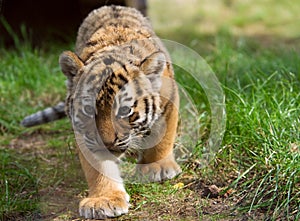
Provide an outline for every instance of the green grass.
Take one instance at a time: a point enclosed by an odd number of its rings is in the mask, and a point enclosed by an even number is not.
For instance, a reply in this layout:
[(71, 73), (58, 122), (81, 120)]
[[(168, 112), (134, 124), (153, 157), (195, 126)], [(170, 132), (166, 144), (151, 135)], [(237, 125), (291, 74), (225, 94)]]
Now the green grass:
[[(21, 120), (27, 115), (59, 101), (65, 97), (65, 78), (60, 72), (58, 65), (58, 57), (63, 49), (60, 45), (46, 50), (34, 49), (29, 43), (19, 44), (19, 47), (14, 49), (0, 49), (0, 79), (0, 95), (1, 99), (0, 114), (0, 158), (1, 162), (0, 171), (0, 188), (1, 192), (0, 207), (0, 219), (2, 220), (23, 218), (22, 219), (34, 220), (40, 217), (41, 212), (48, 209), (49, 205), (43, 208), (43, 201), (48, 200), (43, 198), (49, 198), (53, 189), (59, 186), (74, 174), (72, 168), (76, 167), (72, 146), (68, 140), (68, 136), (72, 136), (71, 127), (67, 119), (61, 121), (50, 125), (46, 125), (40, 128), (26, 129), (19, 125)], [(67, 166), (70, 170), (65, 175), (65, 170), (61, 169)], [(47, 194), (40, 194), (44, 191)]]
[[(28, 112), (30, 113), (46, 105), (52, 105), (52, 102), (57, 102), (63, 99), (65, 91), (64, 84), (65, 79), (57, 65), (59, 53), (63, 50), (58, 48), (45, 52), (40, 51), (37, 49), (33, 49), (27, 43), (14, 50), (9, 50), (1, 49), (0, 52), (1, 59), (0, 64), (1, 64), (0, 75), (1, 79), (0, 83), (1, 105), (0, 110), (1, 118), (0, 122), (1, 130), (9, 132), (18, 131), (21, 129), (18, 125), (20, 121)], [(25, 107), (26, 112), (23, 111)]]
[(33, 217), (32, 211), (38, 211), (38, 181), (31, 171), (23, 165), (27, 162), (21, 157), (16, 155), (8, 150), (0, 151), (1, 165), (1, 175), (0, 183), (1, 187), (0, 210), (2, 215), (0, 217), (2, 221), (6, 217), (14, 218), (23, 217)]
[[(247, 56), (249, 53), (242, 54), (239, 62), (243, 64), (252, 63), (250, 69), (239, 69), (237, 73), (244, 73), (244, 77), (228, 79), (224, 88), (227, 95), (227, 129), (224, 141), (225, 145), (220, 157), (222, 161), (233, 164), (237, 174), (241, 174), (249, 168), (252, 168), (237, 182), (230, 186), (236, 188), (244, 194), (249, 202), (245, 202), (243, 209), (251, 211), (261, 207), (271, 213), (271, 217), (275, 219), (280, 216), (287, 217), (295, 217), (296, 213), (299, 218), (300, 164), (300, 158), (299, 147), (300, 135), (299, 131), (300, 125), (300, 91), (299, 70), (298, 65), (300, 61), (296, 53), (292, 52), (286, 54), (278, 51), (268, 52), (255, 55), (254, 59)], [(286, 62), (287, 58), (288, 55), (288, 60), (294, 62)]]
[[(178, 179), (162, 184), (130, 184), (126, 187), (132, 198), (133, 207), (130, 216), (135, 217), (174, 219), (174, 214), (189, 211), (189, 205), (196, 209), (196, 213), (190, 213), (191, 218), (202, 217), (210, 220), (231, 219), (226, 213), (208, 215), (204, 212), (210, 204), (209, 200), (198, 198), (194, 187), (174, 190), (173, 185), (180, 181), (189, 186), (186, 176), (194, 182), (199, 180), (212, 184), (218, 183), (223, 192), (232, 191), (228, 199), (231, 203), (231, 210), (237, 209), (240, 214), (255, 214), (259, 212), (272, 220), (296, 220), (300, 218), (300, 117), (300, 42), (295, 38), (295, 29), (288, 32), (289, 28), (280, 26), (284, 21), (288, 27), (293, 27), (299, 21), (292, 22), (293, 16), (297, 17), (292, 10), (284, 16), (282, 21), (278, 15), (272, 24), (269, 19), (275, 12), (282, 13), (281, 7), (289, 9), (289, 5), (278, 4), (273, 11), (267, 7), (268, 3), (264, 1), (258, 11), (253, 5), (250, 11), (246, 10), (249, 5), (226, 0), (231, 6), (218, 5), (219, 10), (230, 10), (224, 26), (220, 24), (222, 20), (202, 8), (202, 14), (197, 14), (200, 10), (200, 6), (187, 8), (196, 11), (196, 17), (189, 17), (194, 13), (184, 12), (190, 23), (183, 28), (174, 21), (174, 25), (167, 29), (157, 25), (158, 34), (178, 41), (194, 49), (205, 58), (216, 74), (221, 83), (226, 96), (227, 126), (222, 145), (215, 160), (207, 167), (200, 169), (193, 165), (197, 164), (197, 152), (184, 167), (184, 173)], [(34, 49), (28, 44), (19, 44), (16, 49), (0, 48), (0, 157), (1, 161), (0, 174), (0, 219), (12, 219), (19, 217), (29, 220), (56, 212), (53, 216), (67, 219), (77, 215), (77, 203), (84, 194), (86, 187), (74, 148), (74, 142), (70, 124), (66, 120), (30, 129), (20, 128), (19, 123), (24, 116), (53, 104), (64, 98), (65, 94), (64, 78), (58, 66), (58, 57), (62, 50), (71, 49), (70, 45), (54, 45), (45, 49)], [(210, 128), (209, 109), (204, 92), (196, 88), (190, 78), (180, 78), (181, 70), (176, 68), (178, 79), (195, 100), (201, 98), (204, 104), (197, 103), (203, 124), (201, 128), (202, 139), (199, 143), (204, 143)], [(269, 32), (263, 39), (261, 36), (241, 34), (248, 33), (248, 24), (255, 24), (266, 26)], [(213, 20), (216, 30), (212, 36), (210, 32), (200, 32), (194, 24), (205, 24), (209, 18)], [(69, 206), (62, 211), (58, 199)], [(163, 17), (161, 21), (166, 21), (175, 12), (170, 9), (170, 15)], [(158, 17), (154, 17), (154, 25), (159, 21)], [(241, 10), (234, 15), (234, 9)]]
[[(244, 212), (263, 211), (267, 217), (275, 220), (279, 218), (284, 219), (297, 219), (300, 215), (299, 207), (300, 197), (300, 151), (299, 147), (300, 143), (300, 81), (298, 48), (287, 50), (283, 47), (276, 48), (265, 48), (257, 43), (242, 37), (238, 38), (221, 31), (214, 41), (215, 50), (206, 58), (222, 83), (226, 98), (227, 126), (222, 148), (218, 154), (214, 166), (206, 167), (208, 180), (215, 176), (217, 180), (233, 180), (224, 190), (234, 189), (238, 197), (242, 199), (239, 203), (239, 210)], [(200, 99), (199, 95), (195, 92), (196, 96)], [(256, 45), (255, 49), (252, 44)], [(243, 44), (239, 44), (242, 40)]]

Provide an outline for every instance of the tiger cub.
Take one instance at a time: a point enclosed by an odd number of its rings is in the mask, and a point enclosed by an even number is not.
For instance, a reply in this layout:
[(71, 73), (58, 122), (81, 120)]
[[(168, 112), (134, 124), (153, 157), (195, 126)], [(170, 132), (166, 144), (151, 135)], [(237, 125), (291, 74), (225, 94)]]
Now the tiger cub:
[[(115, 157), (131, 148), (138, 149), (139, 156), (136, 171), (150, 181), (160, 181), (172, 178), (182, 171), (174, 159), (173, 148), (177, 129), (179, 97), (177, 88), (169, 55), (164, 47), (153, 31), (149, 21), (136, 10), (132, 8), (117, 6), (105, 6), (91, 12), (79, 28), (76, 44), (75, 53), (68, 51), (62, 53), (59, 59), (61, 69), (67, 78), (68, 93), (65, 103), (65, 111), (75, 125), (76, 110), (81, 109), (75, 101), (80, 81), (84, 80), (90, 89), (97, 92), (95, 99), (95, 125), (104, 145)], [(79, 207), (79, 212), (82, 217), (93, 219), (100, 219), (119, 216), (128, 212), (129, 204), (129, 196), (126, 192), (117, 164), (111, 157), (104, 158), (97, 163), (101, 166), (96, 169), (86, 157), (80, 148), (82, 144), (77, 142), (80, 160), (89, 188), (89, 196), (81, 201)]]

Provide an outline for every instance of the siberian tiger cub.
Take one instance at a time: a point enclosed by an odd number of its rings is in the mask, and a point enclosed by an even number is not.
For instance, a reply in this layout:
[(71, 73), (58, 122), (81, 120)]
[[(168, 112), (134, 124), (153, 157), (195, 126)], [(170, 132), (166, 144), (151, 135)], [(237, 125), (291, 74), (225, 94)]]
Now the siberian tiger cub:
[[(160, 181), (172, 178), (182, 171), (174, 159), (173, 149), (177, 126), (179, 97), (171, 63), (168, 53), (153, 31), (148, 20), (135, 9), (118, 6), (106, 6), (91, 12), (79, 28), (76, 44), (75, 53), (68, 51), (62, 53), (59, 59), (62, 72), (67, 76), (67, 84), (68, 92), (65, 104), (65, 111), (74, 123), (74, 114), (80, 107), (76, 106), (76, 91), (79, 83), (83, 78), (91, 90), (97, 90), (97, 95), (95, 99), (95, 125), (105, 147), (116, 157), (131, 148), (138, 149), (139, 156), (137, 170), (137, 174), (141, 174), (151, 181)], [(81, 201), (79, 207), (79, 213), (86, 218), (102, 219), (108, 217), (115, 217), (127, 213), (129, 206), (129, 196), (126, 192), (116, 164), (110, 157), (100, 160), (101, 170), (95, 169), (89, 160), (84, 156), (83, 152), (79, 151), (80, 160), (89, 188), (89, 196)], [(80, 151), (81, 144), (77, 143)]]

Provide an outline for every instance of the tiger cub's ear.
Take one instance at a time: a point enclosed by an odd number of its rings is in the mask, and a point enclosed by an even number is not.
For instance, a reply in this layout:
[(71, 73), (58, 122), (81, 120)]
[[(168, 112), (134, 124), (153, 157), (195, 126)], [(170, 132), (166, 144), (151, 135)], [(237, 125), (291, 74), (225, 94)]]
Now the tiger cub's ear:
[(83, 65), (82, 61), (79, 58), (76, 54), (70, 51), (66, 51), (62, 53), (59, 58), (59, 62), (62, 72), (70, 79), (74, 77), (77, 73), (78, 71)]
[(161, 52), (155, 52), (143, 60), (141, 67), (142, 70), (146, 76), (150, 81), (151, 82), (153, 91), (158, 92), (159, 92), (161, 87), (162, 81), (161, 77), (162, 77), (164, 70), (166, 66), (166, 59), (165, 55)]

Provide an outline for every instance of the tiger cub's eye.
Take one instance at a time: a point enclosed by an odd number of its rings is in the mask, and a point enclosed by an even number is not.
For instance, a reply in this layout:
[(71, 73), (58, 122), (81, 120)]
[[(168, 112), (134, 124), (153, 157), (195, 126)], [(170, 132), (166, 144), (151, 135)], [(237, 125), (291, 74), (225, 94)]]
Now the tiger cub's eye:
[(120, 117), (125, 117), (130, 114), (131, 110), (131, 108), (127, 106), (123, 106), (119, 108), (117, 116), (118, 115)]

